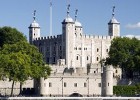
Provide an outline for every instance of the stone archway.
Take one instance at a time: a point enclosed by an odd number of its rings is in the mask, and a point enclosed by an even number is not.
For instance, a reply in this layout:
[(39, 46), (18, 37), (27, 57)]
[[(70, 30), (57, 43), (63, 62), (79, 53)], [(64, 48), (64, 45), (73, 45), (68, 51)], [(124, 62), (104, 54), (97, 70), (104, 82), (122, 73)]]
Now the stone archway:
[(69, 95), (69, 97), (82, 97), (84, 96), (78, 93), (71, 93), (73, 94)]

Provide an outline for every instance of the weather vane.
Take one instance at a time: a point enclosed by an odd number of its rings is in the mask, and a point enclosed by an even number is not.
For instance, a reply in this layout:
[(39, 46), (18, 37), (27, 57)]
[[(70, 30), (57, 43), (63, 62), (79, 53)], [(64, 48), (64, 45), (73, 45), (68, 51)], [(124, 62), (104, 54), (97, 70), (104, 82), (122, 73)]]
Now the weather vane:
[(67, 11), (67, 17), (69, 15), (70, 5), (71, 4), (68, 4)]
[(113, 6), (112, 13), (112, 17), (114, 17), (115, 13), (115, 6)]
[(35, 21), (36, 15), (36, 10), (34, 10), (34, 14), (33, 18)]
[(77, 20), (77, 16), (78, 10), (77, 8), (75, 11), (75, 22)]

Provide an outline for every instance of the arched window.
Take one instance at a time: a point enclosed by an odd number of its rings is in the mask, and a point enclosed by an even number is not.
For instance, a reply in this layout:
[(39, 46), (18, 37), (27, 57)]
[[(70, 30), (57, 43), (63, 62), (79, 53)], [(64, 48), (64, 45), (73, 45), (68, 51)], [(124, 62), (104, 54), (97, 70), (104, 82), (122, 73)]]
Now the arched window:
[(89, 57), (87, 55), (87, 60), (89, 60)]
[(118, 70), (116, 70), (116, 73), (118, 73)]
[(77, 55), (76, 59), (77, 61), (79, 57)]
[(108, 52), (108, 49), (106, 49), (106, 52)]
[(99, 52), (99, 48), (97, 48), (97, 52)]
[(99, 57), (97, 57), (97, 61), (99, 61)]

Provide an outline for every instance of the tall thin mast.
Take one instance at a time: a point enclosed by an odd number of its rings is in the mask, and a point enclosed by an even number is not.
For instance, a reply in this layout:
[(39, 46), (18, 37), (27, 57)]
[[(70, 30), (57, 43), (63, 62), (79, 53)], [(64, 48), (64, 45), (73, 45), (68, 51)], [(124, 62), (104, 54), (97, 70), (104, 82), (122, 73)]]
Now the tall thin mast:
[(52, 0), (50, 0), (50, 36), (52, 36)]

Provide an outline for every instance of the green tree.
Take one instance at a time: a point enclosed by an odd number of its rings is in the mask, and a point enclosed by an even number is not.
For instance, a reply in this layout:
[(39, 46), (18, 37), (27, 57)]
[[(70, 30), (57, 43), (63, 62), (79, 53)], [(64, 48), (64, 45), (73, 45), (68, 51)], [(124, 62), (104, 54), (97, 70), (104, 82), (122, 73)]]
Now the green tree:
[(130, 78), (134, 77), (133, 76), (133, 72), (138, 72), (140, 71), (139, 67), (140, 61), (140, 41), (138, 39), (134, 38), (131, 39), (126, 37), (122, 38), (117, 37), (119, 38), (114, 38), (112, 42), (111, 43), (110, 51), (109, 52), (109, 56), (110, 57), (106, 58), (106, 66), (107, 64), (109, 65), (118, 66), (122, 68), (124, 72), (125, 71), (126, 72), (126, 76)]
[(1, 27), (0, 30), (0, 47), (1, 47), (5, 44), (11, 44), (22, 41), (27, 41), (25, 36), (15, 28), (13, 28), (5, 26), (6, 27)]
[(11, 95), (13, 94), (13, 87), (15, 82), (19, 82), (22, 83), (26, 81), (29, 77), (32, 78), (37, 79), (41, 77), (47, 78), (50, 73), (51, 70), (49, 66), (45, 65), (42, 54), (40, 54), (38, 50), (35, 46), (28, 44), (30, 43), (24, 42), (18, 42), (14, 44), (6, 44), (1, 48), (0, 55), (0, 66), (2, 73), (5, 73), (2, 75), (1, 76), (2, 79), (3, 75), (7, 77), (8, 78), (13, 81)]
[(12, 96), (13, 94), (13, 87), (15, 82), (19, 82), (21, 83), (20, 88), (22, 88), (22, 84), (29, 78), (38, 79), (41, 77), (47, 78), (50, 74), (51, 69), (50, 68), (49, 66), (44, 63), (42, 54), (40, 54), (38, 50), (35, 46), (31, 45), (27, 42), (26, 37), (20, 32), (17, 29), (9, 27), (2, 27), (4, 28), (0, 28), (0, 79), (3, 79), (3, 77), (9, 78), (10, 81), (13, 81), (11, 93)]

